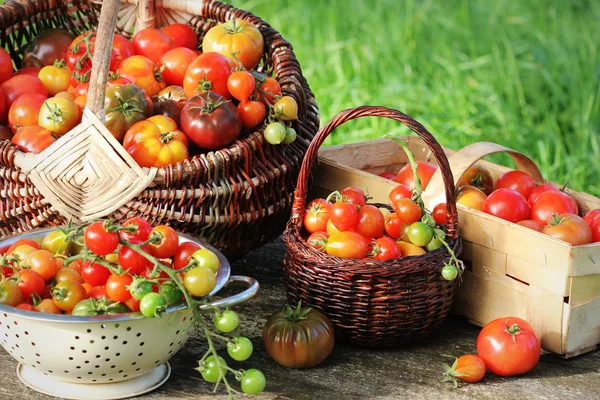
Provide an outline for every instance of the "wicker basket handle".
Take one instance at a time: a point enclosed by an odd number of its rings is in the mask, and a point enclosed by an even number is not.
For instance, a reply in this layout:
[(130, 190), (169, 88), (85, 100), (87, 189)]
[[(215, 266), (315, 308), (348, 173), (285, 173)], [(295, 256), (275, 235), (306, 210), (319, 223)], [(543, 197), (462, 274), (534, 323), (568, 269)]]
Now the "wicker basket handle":
[(302, 227), (305, 211), (309, 176), (313, 165), (316, 160), (319, 148), (332, 131), (346, 122), (358, 118), (373, 116), (388, 118), (400, 122), (409, 128), (419, 136), (431, 150), (436, 158), (444, 181), (446, 195), (449, 200), (447, 206), (447, 236), (454, 241), (458, 236), (458, 218), (456, 204), (456, 193), (451, 169), (443, 149), (431, 133), (417, 121), (400, 111), (380, 106), (362, 106), (356, 108), (344, 110), (335, 116), (332, 120), (319, 130), (311, 143), (303, 160), (300, 171), (294, 196), (291, 221), (298, 230)]
[[(448, 158), (454, 179), (454, 185), (456, 186), (459, 180), (466, 171), (475, 163), (485, 157), (493, 154), (504, 153), (508, 153), (513, 159), (518, 169), (527, 173), (532, 177), (537, 184), (546, 183), (541, 172), (535, 162), (525, 155), (516, 151), (498, 144), (489, 142), (478, 142), (466, 146), (450, 156)], [(442, 175), (436, 170), (425, 192), (426, 196), (433, 199), (430, 206), (444, 201), (443, 195), (444, 181)]]

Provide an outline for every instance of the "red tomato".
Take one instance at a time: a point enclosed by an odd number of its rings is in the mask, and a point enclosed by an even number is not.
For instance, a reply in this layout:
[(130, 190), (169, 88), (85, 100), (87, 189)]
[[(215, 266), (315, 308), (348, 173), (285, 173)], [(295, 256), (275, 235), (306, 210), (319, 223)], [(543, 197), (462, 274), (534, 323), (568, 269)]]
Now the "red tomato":
[(473, 383), (479, 382), (484, 377), (486, 370), (486, 366), (483, 360), (478, 356), (471, 354), (467, 354), (456, 359), (452, 367), (444, 366), (446, 367), (446, 371), (444, 375), (446, 381), (453, 381), (456, 388), (456, 381), (459, 380), (466, 382)]
[[(121, 246), (118, 253), (118, 262), (127, 272), (131, 274), (138, 275), (142, 273), (145, 269), (153, 264), (145, 257), (136, 251), (126, 246)], [(144, 251), (148, 253), (149, 251), (148, 244), (141, 247)]]
[(88, 226), (85, 230), (84, 235), (84, 241), (87, 248), (96, 255), (105, 256), (114, 252), (119, 244), (119, 235), (115, 232), (108, 232), (105, 227), (105, 221), (97, 221)]
[(25, 67), (15, 72), (13, 76), (22, 75), (29, 75), (34, 77), (38, 76), (41, 69), (37, 67)]
[(394, 212), (386, 217), (385, 220), (384, 225), (386, 233), (391, 237), (395, 239), (399, 239), (404, 236), (408, 228), (409, 224), (405, 223), (399, 218), (397, 213)]
[[(93, 56), (95, 53), (95, 44), (96, 36), (95, 32), (88, 31), (83, 33), (73, 40), (69, 46), (69, 50), (65, 54), (67, 66), (72, 72), (71, 83), (74, 86), (80, 83), (89, 81), (91, 74)], [(117, 56), (114, 44), (109, 61), (109, 70), (114, 71), (117, 65)]]
[(50, 131), (37, 125), (31, 125), (18, 130), (12, 138), (11, 142), (24, 152), (30, 152), (36, 154), (40, 153), (56, 141), (56, 140)]
[(464, 186), (473, 186), (479, 189), (487, 195), (488, 195), (493, 191), (494, 183), (493, 178), (490, 171), (484, 166), (477, 162), (470, 167), (465, 172), (461, 177), (457, 183), (457, 188)]
[(43, 294), (45, 287), (45, 282), (43, 278), (36, 271), (28, 269), (20, 270), (17, 284), (18, 287), (21, 291), (25, 300), (30, 299), (31, 295), (35, 294), (39, 296)]
[(25, 262), (26, 266), (33, 271), (37, 272), (45, 282), (46, 282), (53, 278), (60, 268), (53, 254), (45, 250), (35, 250), (29, 254)]
[(564, 192), (556, 190), (548, 190), (539, 196), (531, 209), (531, 218), (545, 226), (552, 217), (553, 214), (564, 214), (568, 213), (573, 214), (578, 214), (578, 206), (576, 201), (570, 196)]
[(160, 30), (172, 39), (176, 47), (185, 47), (193, 50), (197, 50), (199, 42), (197, 33), (191, 26), (181, 23), (177, 23), (166, 26)]
[(106, 283), (106, 293), (108, 297), (112, 300), (116, 302), (124, 302), (131, 298), (131, 294), (128, 287), (133, 281), (132, 276), (128, 274), (118, 275), (112, 274), (108, 279)]
[(541, 195), (547, 191), (558, 191), (557, 187), (556, 189), (552, 184), (541, 184), (533, 189), (530, 194), (528, 198), (528, 203), (531, 208), (535, 202)]
[(401, 257), (401, 252), (395, 240), (389, 237), (384, 236), (377, 239), (372, 246), (373, 248), (371, 257), (377, 260), (382, 260), (395, 259)]
[(4, 95), (4, 93), (0, 87), (0, 122), (5, 122), (6, 120), (5, 116), (6, 108), (6, 98)]
[[(329, 236), (326, 251), (330, 255), (342, 258), (356, 258), (361, 259), (366, 257), (369, 251), (369, 241), (363, 236), (355, 232), (340, 232)], [(345, 204), (343, 203), (335, 203), (338, 204)]]
[(597, 217), (594, 224), (590, 226), (592, 234), (592, 242), (600, 242), (600, 217)]
[(540, 223), (536, 221), (532, 220), (524, 220), (517, 222), (517, 224), (539, 232), (543, 232), (544, 226)]
[(343, 198), (343, 200), (361, 207), (365, 205), (367, 201), (367, 197), (364, 192), (360, 189), (352, 187), (347, 187), (340, 192)]
[(15, 133), (20, 127), (38, 125), (38, 119), (40, 110), (47, 98), (47, 97), (41, 94), (25, 94), (15, 100), (9, 110), (8, 119), (9, 126), (12, 127)]
[(25, 303), (22, 303), (15, 307), (24, 310), (30, 311), (37, 312), (37, 311), (33, 305)]
[(394, 207), (394, 204), (398, 201), (404, 198), (412, 199), (412, 193), (411, 189), (407, 186), (402, 184), (400, 184), (391, 190), (388, 196), (388, 201), (390, 205), (390, 206)]
[(13, 73), (13, 63), (10, 55), (4, 48), (0, 47), (0, 84), (10, 79)]
[(61, 314), (61, 310), (56, 306), (51, 298), (45, 298), (39, 303), (35, 306), (36, 311), (44, 313), (53, 314)]
[(502, 188), (515, 190), (523, 195), (527, 199), (530, 195), (533, 190), (536, 186), (535, 182), (531, 176), (523, 171), (514, 170), (505, 173), (499, 177), (496, 183), (496, 189), (502, 189)]
[(141, 300), (138, 300), (133, 297), (132, 297), (126, 301), (125, 302), (125, 303), (129, 309), (133, 312), (139, 312), (140, 310), (140, 306)]
[[(106, 286), (104, 285), (99, 285), (101, 286), (96, 286), (91, 289), (89, 293), (89, 297), (92, 298), (97, 299), (108, 298), (108, 296), (106, 292)], [(110, 277), (110, 272), (109, 275)]]
[[(431, 178), (437, 169), (437, 166), (433, 164), (426, 161), (417, 161), (417, 173), (421, 182), (421, 186), (423, 190), (425, 190)], [(415, 185), (412, 169), (410, 164), (406, 164), (398, 173), (395, 179), (398, 182), (407, 186), (412, 189)]]
[(511, 376), (527, 373), (537, 365), (541, 352), (540, 341), (533, 329), (526, 321), (513, 317), (499, 318), (487, 324), (480, 332), (477, 339), (477, 353), (491, 372), (501, 376)]
[[(135, 55), (135, 50), (133, 44), (127, 39), (123, 36), (118, 34), (114, 34), (113, 41), (113, 50), (115, 54), (115, 65), (119, 65), (125, 59)], [(122, 83), (130, 83), (128, 82), (119, 82)]]
[(383, 172), (378, 175), (379, 176), (386, 179), (391, 180), (395, 180), (396, 174), (392, 172)]
[(155, 257), (160, 258), (168, 258), (174, 256), (179, 244), (179, 237), (176, 231), (171, 227), (164, 225), (160, 225), (153, 228), (149, 237), (157, 237), (159, 240), (155, 243), (153, 242), (149, 244), (149, 253)]
[(258, 101), (245, 101), (238, 104), (237, 110), (242, 122), (242, 126), (246, 129), (251, 129), (261, 124), (265, 120), (266, 116), (266, 108), (264, 104)]
[(4, 93), (6, 102), (6, 107), (10, 109), (13, 103), (21, 96), (27, 94), (40, 94), (48, 98), (48, 91), (40, 79), (29, 75), (18, 75), (9, 79), (1, 84), (0, 87)]
[(516, 223), (516, 222), (530, 218), (530, 209), (525, 198), (522, 194), (510, 189), (502, 188), (496, 190), (484, 201), (482, 211), (500, 218)]
[(329, 218), (334, 226), (341, 231), (345, 231), (356, 228), (359, 221), (358, 212), (357, 206), (352, 203), (346, 202), (337, 202), (332, 205), (329, 211)]
[(83, 264), (81, 271), (81, 275), (84, 281), (88, 283), (94, 287), (104, 285), (111, 274), (109, 269), (99, 264), (89, 261)]
[(314, 248), (319, 251), (324, 252), (326, 251), (327, 242), (329, 236), (327, 232), (323, 231), (321, 232), (315, 232), (310, 235), (307, 240), (308, 245)]
[(151, 232), (152, 228), (148, 221), (142, 218), (138, 217), (134, 217), (126, 220), (122, 225), (130, 230), (124, 230), (118, 231), (121, 239), (134, 243), (139, 243), (147, 240)]
[(584, 217), (585, 222), (589, 225), (591, 226), (596, 223), (597, 217), (600, 216), (600, 209), (596, 209), (589, 211)]
[[(128, 58), (119, 64), (118, 69), (120, 76), (128, 80), (140, 88), (144, 90), (149, 97), (153, 97), (157, 95), (166, 87), (166, 83), (159, 68), (155, 65), (151, 59), (140, 55), (136, 55)], [(149, 104), (152, 104), (151, 100)]]
[(228, 90), (233, 97), (242, 102), (247, 101), (254, 92), (256, 83), (254, 77), (250, 72), (243, 70), (234, 72), (228, 77), (227, 84)]
[(203, 93), (188, 100), (181, 113), (181, 128), (191, 141), (203, 149), (212, 150), (222, 149), (235, 141), (241, 133), (242, 129), (242, 122), (236, 108), (231, 102), (227, 102), (218, 94), (210, 92), (208, 93)]
[(356, 231), (367, 238), (376, 239), (382, 237), (384, 234), (384, 217), (381, 211), (376, 207), (372, 205), (363, 205), (358, 212), (358, 223), (356, 227)]
[(434, 208), (432, 212), (432, 215), (437, 225), (445, 225), (447, 222), (447, 207), (446, 203), (438, 203)]
[(197, 57), (196, 52), (186, 47), (176, 47), (164, 53), (160, 59), (159, 65), (164, 66), (163, 75), (167, 85), (173, 85), (182, 86), (187, 68)]
[(189, 261), (190, 256), (196, 252), (197, 250), (201, 249), (201, 246), (193, 242), (184, 242), (178, 246), (175, 254), (173, 260), (173, 265), (175, 270), (180, 270), (186, 267)]
[(398, 201), (394, 204), (394, 208), (397, 215), (400, 220), (409, 225), (420, 220), (422, 216), (422, 211), (420, 207), (415, 202), (408, 198), (405, 198)]
[(204, 53), (199, 56), (189, 65), (184, 78), (184, 82), (183, 86), (187, 97), (191, 98), (200, 93), (213, 92), (223, 96), (226, 100), (231, 98), (227, 85), (228, 78), (232, 73), (234, 65), (230, 59), (218, 53)]
[(155, 28), (146, 28), (137, 32), (133, 37), (132, 41), (135, 53), (148, 58), (158, 65), (160, 62), (161, 56), (170, 50), (176, 47), (174, 41), (166, 34)]
[(317, 232), (326, 231), (327, 222), (329, 221), (329, 210), (331, 206), (317, 202), (311, 205), (307, 208), (306, 213), (304, 219), (304, 227), (309, 233), (313, 233)]
[(258, 93), (258, 100), (265, 104), (274, 104), (281, 95), (282, 94), (281, 87), (278, 81), (272, 77), (268, 77), (265, 75), (256, 71), (252, 71), (252, 75), (253, 74), (257, 83), (257, 88), (256, 92)]
[(554, 214), (545, 227), (543, 233), (569, 243), (575, 246), (587, 244), (591, 243), (593, 239), (592, 231), (590, 227), (583, 219), (576, 215), (572, 214), (561, 214), (563, 215)]

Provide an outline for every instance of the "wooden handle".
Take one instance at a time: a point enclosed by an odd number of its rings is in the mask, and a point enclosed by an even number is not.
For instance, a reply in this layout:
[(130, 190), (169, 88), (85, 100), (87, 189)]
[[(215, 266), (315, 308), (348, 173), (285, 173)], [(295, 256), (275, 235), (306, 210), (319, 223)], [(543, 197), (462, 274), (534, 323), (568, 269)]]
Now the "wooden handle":
[[(537, 184), (546, 183), (541, 172), (533, 160), (523, 154), (511, 149), (492, 142), (478, 142), (466, 146), (449, 157), (448, 158), (454, 179), (454, 185), (455, 187), (463, 174), (474, 164), (483, 158), (492, 154), (503, 153), (508, 153), (513, 159), (518, 169), (527, 173), (532, 177)], [(436, 171), (428, 185), (427, 189), (425, 192), (428, 197), (433, 197), (443, 193), (444, 183), (443, 178), (439, 171)]]
[(117, 22), (117, 15), (121, 1), (119, 0), (104, 0), (102, 6), (96, 37), (95, 48), (95, 52), (92, 62), (93, 66), (90, 79), (90, 83), (88, 92), (87, 107), (97, 115), (104, 109), (105, 91), (108, 79), (110, 59), (112, 51), (112, 46), (114, 34)]
[(378, 106), (364, 106), (345, 110), (336, 115), (329, 123), (319, 130), (311, 143), (303, 160), (300, 171), (294, 196), (292, 211), (292, 222), (298, 231), (302, 227), (305, 211), (309, 176), (313, 165), (317, 158), (319, 148), (332, 131), (346, 122), (354, 119), (371, 116), (383, 117), (397, 121), (405, 125), (418, 135), (432, 151), (439, 165), (445, 187), (446, 196), (449, 200), (447, 204), (447, 235), (452, 241), (458, 237), (458, 217), (456, 205), (456, 193), (451, 169), (443, 149), (431, 133), (421, 124), (407, 115), (397, 110)]

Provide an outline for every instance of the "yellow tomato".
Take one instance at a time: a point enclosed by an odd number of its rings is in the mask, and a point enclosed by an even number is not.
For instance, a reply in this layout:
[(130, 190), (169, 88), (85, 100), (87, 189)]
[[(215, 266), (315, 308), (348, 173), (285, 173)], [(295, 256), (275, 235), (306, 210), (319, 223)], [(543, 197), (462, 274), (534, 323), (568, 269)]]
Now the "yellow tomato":
[(421, 255), (426, 253), (426, 251), (422, 248), (414, 244), (402, 241), (397, 241), (397, 244), (401, 252), (402, 257), (406, 256)]
[(476, 187), (467, 185), (467, 186), (460, 187), (458, 192), (457, 203), (469, 208), (480, 210), (482, 210), (483, 204), (487, 197), (485, 193)]
[(80, 110), (74, 102), (62, 97), (54, 97), (45, 101), (40, 110), (38, 118), (38, 124), (57, 135), (61, 136), (63, 135), (72, 129), (79, 123), (80, 117)]
[(203, 44), (202, 49), (204, 53), (213, 52), (219, 53), (229, 58), (237, 64), (241, 63), (248, 70), (253, 68), (258, 64), (264, 53), (264, 40), (262, 35), (258, 28), (245, 20), (235, 19), (215, 26), (208, 31), (203, 40)]
[(64, 61), (55, 61), (53, 65), (43, 67), (38, 74), (38, 77), (42, 82), (48, 91), (49, 95), (53, 96), (60, 92), (67, 91), (70, 85), (71, 73), (69, 69), (65, 66)]

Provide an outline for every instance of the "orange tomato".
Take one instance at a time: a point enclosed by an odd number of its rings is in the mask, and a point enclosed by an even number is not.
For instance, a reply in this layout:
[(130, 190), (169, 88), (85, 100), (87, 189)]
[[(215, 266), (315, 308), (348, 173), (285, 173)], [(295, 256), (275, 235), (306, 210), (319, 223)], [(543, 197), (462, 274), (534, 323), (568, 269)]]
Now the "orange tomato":
[(403, 241), (398, 241), (396, 242), (400, 250), (401, 254), (402, 257), (407, 256), (421, 255), (426, 253), (426, 251), (422, 248), (414, 244)]
[[(426, 161), (417, 161), (417, 173), (421, 182), (422, 189), (425, 190), (428, 185), (431, 178), (437, 169), (437, 166), (433, 164)], [(412, 189), (415, 187), (414, 177), (413, 175), (412, 168), (410, 164), (406, 164), (398, 173), (395, 179), (398, 182), (407, 186)]]
[(543, 229), (543, 233), (556, 238), (567, 242), (575, 246), (592, 243), (592, 232), (590, 226), (580, 217), (574, 214), (561, 214), (563, 215), (554, 214), (547, 226)]
[(211, 52), (219, 53), (229, 58), (237, 64), (241, 63), (248, 70), (253, 68), (258, 64), (264, 53), (264, 40), (262, 34), (256, 26), (244, 20), (237, 19), (233, 19), (215, 26), (208, 31), (204, 37), (202, 49), (204, 53)]
[(468, 186), (473, 186), (479, 189), (487, 195), (488, 195), (492, 192), (494, 187), (494, 183), (493, 178), (490, 171), (486, 167), (479, 163), (476, 163), (469, 167), (461, 177), (457, 183), (457, 187)]
[(482, 210), (484, 201), (486, 200), (487, 196), (484, 192), (477, 188), (473, 186), (463, 186), (458, 189), (457, 203), (469, 208), (480, 210)]
[(128, 80), (145, 91), (148, 96), (152, 97), (158, 95), (160, 91), (167, 86), (159, 69), (148, 57), (137, 55), (125, 59), (118, 67), (118, 71), (120, 76)]

